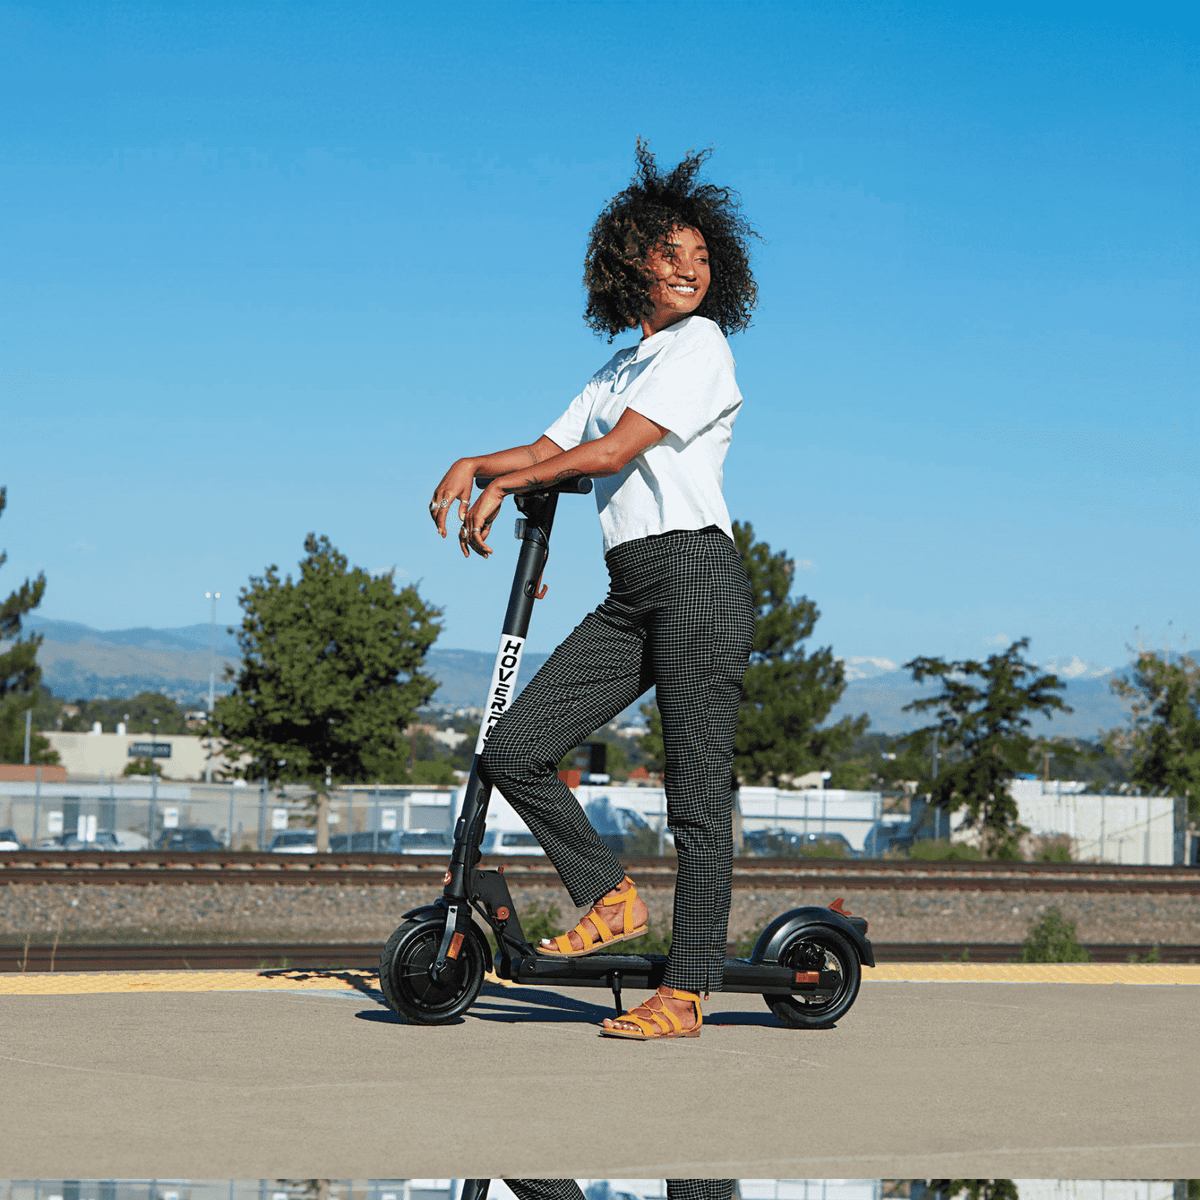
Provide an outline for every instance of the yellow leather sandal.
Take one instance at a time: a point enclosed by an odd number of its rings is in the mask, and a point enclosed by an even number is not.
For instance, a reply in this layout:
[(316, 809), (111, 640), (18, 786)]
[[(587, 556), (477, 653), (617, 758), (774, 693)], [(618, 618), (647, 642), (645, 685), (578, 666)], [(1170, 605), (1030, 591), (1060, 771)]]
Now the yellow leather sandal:
[[(601, 947), (615, 944), (643, 936), (649, 931), (646, 924), (630, 930), (634, 902), (637, 898), (637, 893), (632, 881), (627, 875), (623, 881), (631, 884), (627, 892), (612, 891), (602, 897), (570, 932), (554, 937), (554, 949), (540, 945), (535, 948), (538, 954), (559, 957), (576, 957), (588, 954)], [(597, 905), (613, 905), (623, 903), (625, 907), (622, 932), (613, 933), (597, 912)], [(582, 944), (582, 949), (573, 949), (569, 940), (572, 932), (578, 935)], [(590, 922), (599, 938), (598, 942), (584, 926), (584, 922)]]
[[(649, 999), (621, 1017), (606, 1019), (601, 1028), (601, 1035), (636, 1040), (650, 1040), (700, 1036), (703, 1021), (699, 995), (663, 986)], [(696, 1016), (696, 1026), (685, 1030), (678, 1016), (664, 1004), (664, 997), (686, 1000), (693, 1004)], [(616, 1022), (632, 1023), (638, 1027), (636, 1031), (613, 1028)], [(651, 1007), (657, 999), (658, 1007)]]

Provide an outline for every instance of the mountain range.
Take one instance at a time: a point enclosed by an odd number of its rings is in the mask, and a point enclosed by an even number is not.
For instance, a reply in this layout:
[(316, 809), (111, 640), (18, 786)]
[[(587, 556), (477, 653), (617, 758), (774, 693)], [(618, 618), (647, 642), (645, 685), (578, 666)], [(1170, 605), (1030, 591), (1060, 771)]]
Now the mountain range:
[[(200, 624), (169, 629), (137, 628), (103, 632), (79, 623), (45, 619), (35, 615), (22, 621), (26, 629), (45, 637), (38, 655), (44, 682), (56, 695), (71, 699), (132, 696), (146, 690), (165, 693), (186, 706), (202, 706), (207, 696), (210, 665), (210, 635), (214, 641), (217, 695), (230, 690), (223, 678), (225, 665), (237, 666), (240, 658), (236, 642), (223, 626)], [(905, 704), (936, 691), (934, 686), (915, 684), (907, 671), (885, 657), (849, 657), (844, 660), (848, 685), (830, 720), (867, 713), (873, 732), (900, 733), (924, 723), (919, 714), (903, 712)], [(1036, 717), (1035, 732), (1094, 738), (1098, 732), (1127, 723), (1128, 709), (1110, 690), (1111, 679), (1120, 671), (1092, 666), (1076, 658), (1042, 663), (1066, 681), (1065, 699), (1074, 712), (1056, 715), (1051, 722)], [(484, 701), (494, 659), (493, 653), (433, 647), (427, 655), (426, 668), (441, 683), (433, 703), (446, 708), (481, 706)], [(518, 687), (528, 680), (548, 656), (528, 652), (522, 661)]]

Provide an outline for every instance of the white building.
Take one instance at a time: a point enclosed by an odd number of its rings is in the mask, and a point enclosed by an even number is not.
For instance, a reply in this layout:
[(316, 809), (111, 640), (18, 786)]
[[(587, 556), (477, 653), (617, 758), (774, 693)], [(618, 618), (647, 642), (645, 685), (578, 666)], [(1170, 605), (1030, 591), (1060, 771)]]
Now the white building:
[(1076, 861), (1096, 860), (1121, 864), (1173, 865), (1179, 856), (1179, 801), (1173, 797), (1089, 794), (1084, 791), (1086, 784), (1076, 781), (1048, 781), (1016, 779), (1010, 783), (1011, 794), (1017, 802), (1019, 822), (1035, 836), (1070, 837)]
[[(52, 731), (43, 733), (71, 777), (114, 778), (122, 775), (127, 765), (144, 756), (150, 742), (160, 749), (166, 746), (168, 755), (155, 757), (156, 767), (162, 778), (181, 781), (200, 780), (204, 778), (210, 755), (210, 742), (195, 735), (161, 735), (92, 732), (84, 733)], [(230, 769), (231, 763), (220, 753), (221, 743), (215, 740), (211, 744), (213, 776)]]

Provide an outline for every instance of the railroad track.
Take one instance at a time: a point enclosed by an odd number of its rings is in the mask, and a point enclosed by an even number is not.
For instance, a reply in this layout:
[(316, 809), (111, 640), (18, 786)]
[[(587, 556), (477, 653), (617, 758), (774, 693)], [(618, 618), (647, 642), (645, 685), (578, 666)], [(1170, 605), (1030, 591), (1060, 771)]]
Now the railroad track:
[[(67, 972), (198, 970), (304, 970), (377, 969), (381, 946), (372, 944), (259, 943), (255, 944), (120, 944), (0, 946), (0, 972)], [(1020, 943), (874, 943), (876, 962), (918, 962), (967, 961), (979, 963), (1020, 961)], [(1166, 946), (1097, 944), (1086, 947), (1095, 962), (1126, 962), (1156, 957), (1162, 962), (1200, 962), (1200, 945)]]
[[(0, 854), (0, 884), (39, 883), (114, 885), (251, 884), (330, 886), (440, 886), (445, 870), (445, 858), (367, 854), (286, 855), (246, 852), (221, 853), (80, 851), (76, 852), (20, 851)], [(1005, 891), (1200, 894), (1200, 869), (1186, 867), (984, 862), (934, 863), (908, 860), (736, 858), (733, 881), (736, 888), (773, 890), (798, 888)], [(545, 858), (509, 858), (483, 864), (504, 866), (511, 886), (558, 885), (558, 877)], [(673, 885), (676, 864), (673, 858), (629, 858), (625, 865), (645, 888)]]

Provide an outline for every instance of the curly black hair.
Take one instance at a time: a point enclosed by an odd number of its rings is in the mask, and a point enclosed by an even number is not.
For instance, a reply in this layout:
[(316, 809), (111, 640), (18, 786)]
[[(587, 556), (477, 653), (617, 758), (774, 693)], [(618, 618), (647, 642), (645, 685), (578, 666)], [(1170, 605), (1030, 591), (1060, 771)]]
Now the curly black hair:
[(646, 265), (650, 250), (666, 248), (666, 237), (675, 226), (693, 227), (703, 235), (710, 256), (711, 284), (696, 314), (712, 319), (726, 335), (747, 328), (757, 300), (757, 287), (750, 268), (749, 240), (759, 236), (741, 214), (738, 193), (697, 179), (701, 168), (711, 154), (711, 149), (691, 152), (668, 174), (663, 175), (647, 145), (639, 137), (636, 148), (637, 170), (629, 186), (610, 201), (591, 229), (585, 262), (584, 284), (588, 294), (584, 321), (600, 335), (607, 334), (609, 342), (654, 312), (649, 292), (655, 280)]

